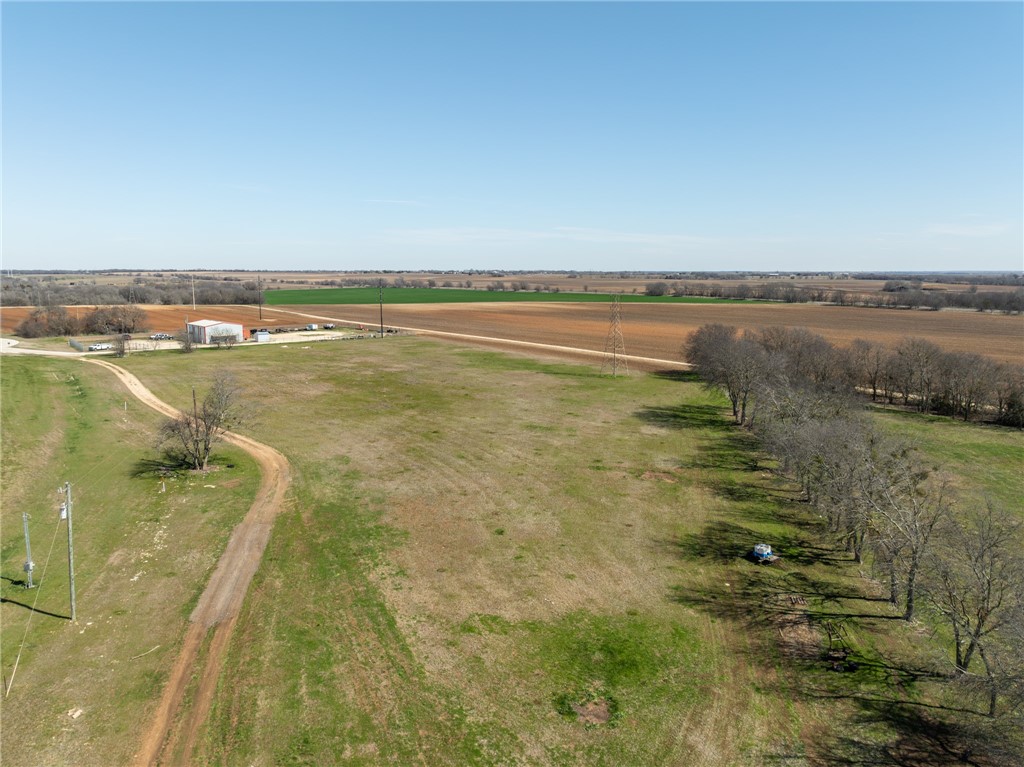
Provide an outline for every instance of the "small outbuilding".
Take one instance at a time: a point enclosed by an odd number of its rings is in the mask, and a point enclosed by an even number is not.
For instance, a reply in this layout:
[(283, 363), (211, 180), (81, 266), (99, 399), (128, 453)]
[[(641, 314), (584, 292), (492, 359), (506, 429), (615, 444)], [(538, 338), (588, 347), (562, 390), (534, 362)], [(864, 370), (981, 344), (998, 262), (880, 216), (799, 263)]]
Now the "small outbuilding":
[(193, 322), (189, 322), (186, 327), (189, 336), (194, 343), (203, 344), (212, 344), (215, 340), (233, 336), (236, 342), (241, 342), (243, 338), (243, 328), (241, 324), (228, 323), (215, 320), (200, 320)]
[(250, 335), (250, 340), (258, 343), (269, 342), (270, 340), (270, 334), (268, 330), (253, 330)]

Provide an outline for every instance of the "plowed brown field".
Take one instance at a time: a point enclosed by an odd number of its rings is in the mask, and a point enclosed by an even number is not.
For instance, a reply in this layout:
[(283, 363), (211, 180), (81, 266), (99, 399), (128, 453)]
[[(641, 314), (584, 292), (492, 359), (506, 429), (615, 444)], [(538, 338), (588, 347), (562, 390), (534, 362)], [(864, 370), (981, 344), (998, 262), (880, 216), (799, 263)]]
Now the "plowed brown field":
[[(708, 322), (726, 323), (743, 329), (772, 325), (807, 328), (842, 346), (859, 337), (893, 345), (906, 336), (926, 337), (948, 351), (976, 352), (1000, 360), (1024, 363), (1024, 317), (951, 310), (936, 312), (793, 304), (623, 304), (622, 323), (626, 354), (678, 361), (680, 345), (689, 332)], [(599, 351), (604, 350), (609, 328), (609, 313), (607, 304), (552, 303), (384, 305), (384, 321), (387, 326), (523, 341)], [(373, 329), (380, 322), (378, 305), (315, 306), (262, 307), (262, 321), (257, 306), (207, 306), (196, 309), (180, 306), (145, 306), (152, 331), (170, 332), (182, 327), (187, 318), (209, 318), (240, 323), (247, 327), (301, 326), (310, 321), (360, 322)], [(30, 309), (16, 306), (2, 311), (2, 331), (9, 334)]]

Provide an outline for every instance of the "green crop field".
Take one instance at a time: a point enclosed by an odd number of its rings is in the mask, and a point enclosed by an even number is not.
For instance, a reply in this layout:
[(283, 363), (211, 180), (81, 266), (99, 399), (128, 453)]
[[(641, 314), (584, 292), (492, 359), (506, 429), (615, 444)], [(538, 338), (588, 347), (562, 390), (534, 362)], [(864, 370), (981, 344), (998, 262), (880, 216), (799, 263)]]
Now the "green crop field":
[[(885, 763), (885, 754), (928, 753), (934, 723), (953, 707), (942, 685), (917, 672), (942, 654), (942, 647), (899, 619), (858, 566), (833, 544), (788, 483), (745, 433), (729, 425), (724, 401), (686, 374), (602, 376), (593, 367), (547, 363), (411, 337), (361, 342), (136, 355), (121, 361), (167, 402), (184, 406), (222, 370), (234, 372), (253, 420), (246, 433), (282, 451), (292, 464), (293, 485), (239, 619), (213, 706), (193, 759), (199, 764), (688, 765)], [(5, 750), (16, 737), (31, 764), (58, 764), (75, 744), (90, 744), (76, 764), (109, 764), (97, 755), (115, 733), (85, 731), (92, 709), (72, 724), (63, 714), (76, 683), (42, 654), (97, 653), (66, 642), (87, 641), (57, 619), (37, 638), (33, 665), (55, 699), (49, 730), (24, 716), (14, 737), (5, 706)], [(114, 696), (101, 705), (107, 722), (132, 709), (135, 732), (173, 658), (173, 635), (161, 649), (139, 659), (91, 660), (137, 697)], [(81, 363), (59, 363), (73, 370), (88, 369), (93, 408), (81, 440), (111, 445), (122, 397), (113, 380)], [(8, 444), (9, 408), (4, 360), (4, 576), (18, 577), (20, 529), (11, 520), (7, 498), (33, 482), (7, 482), (8, 460), (23, 467), (32, 443)], [(836, 674), (821, 659), (823, 621), (843, 624), (859, 665), (854, 673)], [(948, 452), (942, 423), (910, 420), (924, 449), (959, 473), (970, 473), (971, 455)], [(1012, 463), (1022, 435), (967, 425), (962, 431), (964, 444), (991, 442)], [(12, 388), (31, 399), (58, 362), (23, 361), (32, 376)], [(971, 481), (990, 491), (1011, 480), (1010, 498), (1024, 493), (1009, 464), (991, 474), (975, 474)], [(758, 541), (769, 541), (784, 558), (776, 568), (758, 568), (743, 556)], [(110, 482), (155, 503), (151, 481), (114, 470)], [(120, 566), (114, 552), (144, 545), (110, 539), (96, 556), (101, 574)], [(130, 579), (110, 579), (109, 616), (136, 592)], [(177, 637), (184, 628), (187, 598), (168, 606)], [(132, 457), (153, 455), (140, 436), (119, 447)], [(189, 492), (221, 493), (197, 483)], [(148, 688), (136, 676), (146, 663)], [(55, 419), (36, 406), (36, 419)]]
[[(385, 304), (415, 304), (493, 302), (564, 302), (607, 303), (613, 298), (612, 294), (572, 292), (493, 291), (466, 289), (396, 288), (387, 286), (383, 291), (383, 299)], [(321, 289), (297, 289), (269, 290), (264, 293), (265, 304), (272, 305), (354, 305), (377, 304), (380, 299), (380, 293), (377, 288), (325, 288)], [(637, 294), (622, 294), (618, 296), (622, 302), (665, 303), (764, 303), (754, 301), (700, 297), (649, 296)]]

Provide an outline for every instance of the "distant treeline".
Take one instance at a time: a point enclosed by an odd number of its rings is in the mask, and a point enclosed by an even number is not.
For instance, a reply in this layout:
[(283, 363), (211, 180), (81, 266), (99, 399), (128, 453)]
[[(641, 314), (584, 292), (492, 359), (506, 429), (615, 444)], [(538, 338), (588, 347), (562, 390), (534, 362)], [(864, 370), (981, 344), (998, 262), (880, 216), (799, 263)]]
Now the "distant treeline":
[(968, 420), (986, 420), (1024, 429), (1024, 366), (1000, 363), (974, 353), (947, 352), (926, 339), (909, 337), (892, 347), (857, 338), (848, 348), (837, 347), (821, 336), (802, 328), (769, 327), (741, 333), (734, 327), (714, 324), (701, 327), (687, 341), (682, 354), (706, 381), (722, 387), (729, 396), (737, 423), (747, 426), (755, 425), (759, 411), (777, 401), (776, 393), (796, 383), (845, 398), (870, 394), (870, 399)]
[(138, 306), (129, 304), (119, 304), (108, 306), (100, 306), (81, 315), (77, 312), (73, 315), (63, 306), (36, 307), (15, 329), (15, 335), (25, 338), (72, 336), (80, 334), (97, 335), (135, 333), (146, 331), (146, 312)]
[(1024, 311), (1024, 288), (1008, 291), (979, 291), (974, 284), (968, 291), (946, 291), (924, 290), (918, 280), (890, 280), (878, 292), (863, 292), (823, 287), (807, 287), (779, 281), (756, 284), (729, 284), (676, 281), (670, 282), (660, 281), (646, 284), (645, 294), (652, 296), (694, 296), (793, 303), (825, 303), (842, 306), (861, 306), (883, 308), (940, 310), (946, 308), (961, 308), (982, 311), (994, 311), (1012, 314)]
[[(527, 272), (484, 271), (455, 274), (440, 271), (436, 277), (381, 277), (379, 273), (367, 273), (345, 278), (293, 279), (273, 277), (253, 279), (253, 273), (239, 272), (239, 277), (197, 273), (118, 273), (119, 278), (131, 277), (131, 283), (123, 285), (103, 284), (102, 276), (85, 274), (73, 281), (23, 272), (2, 278), (0, 301), (4, 306), (57, 306), (143, 304), (183, 305), (256, 304), (261, 301), (261, 292), (294, 285), (329, 287), (455, 288), (498, 291), (558, 293), (562, 288), (542, 280), (526, 280)], [(940, 310), (946, 307), (1020, 314), (1024, 309), (1024, 292), (1020, 275), (930, 275), (888, 274), (854, 275), (866, 279), (886, 279), (882, 291), (864, 292), (851, 288), (800, 285), (800, 278), (833, 279), (838, 286), (849, 276), (795, 273), (782, 277), (776, 274), (685, 272), (654, 275), (660, 278), (646, 284), (643, 294), (650, 296), (700, 297), (797, 303), (827, 303), (837, 305)], [(585, 277), (633, 279), (651, 277), (651, 273), (627, 272), (605, 273), (560, 272), (568, 277), (581, 279), (577, 292), (591, 292)], [(928, 290), (922, 281), (969, 284), (968, 290)], [(1019, 286), (1014, 290), (978, 290), (979, 285)], [(514, 274), (523, 279), (503, 279)], [(752, 284), (738, 280), (759, 280)]]
[[(193, 302), (193, 285), (191, 275), (177, 275), (167, 278), (158, 272), (148, 277), (136, 277), (130, 285), (118, 285), (104, 284), (90, 278), (73, 281), (58, 281), (51, 277), (4, 277), (2, 284), (2, 304), (6, 306), (35, 306), (40, 307), (61, 306), (143, 304), (186, 305)], [(259, 285), (255, 279), (195, 275), (195, 303), (200, 304), (257, 304), (260, 299)]]

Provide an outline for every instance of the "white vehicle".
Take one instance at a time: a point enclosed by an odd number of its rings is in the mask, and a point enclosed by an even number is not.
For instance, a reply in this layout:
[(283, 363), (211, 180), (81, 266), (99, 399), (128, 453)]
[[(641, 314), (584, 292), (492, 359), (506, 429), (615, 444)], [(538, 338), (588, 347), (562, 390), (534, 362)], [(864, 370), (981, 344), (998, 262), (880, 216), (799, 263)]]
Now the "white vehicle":
[(96, 343), (89, 346), (88, 349), (90, 351), (96, 351), (109, 350), (113, 348), (113, 345), (110, 343)]
[(315, 330), (319, 329), (317, 324), (312, 324), (312, 323), (306, 325), (306, 330)]

